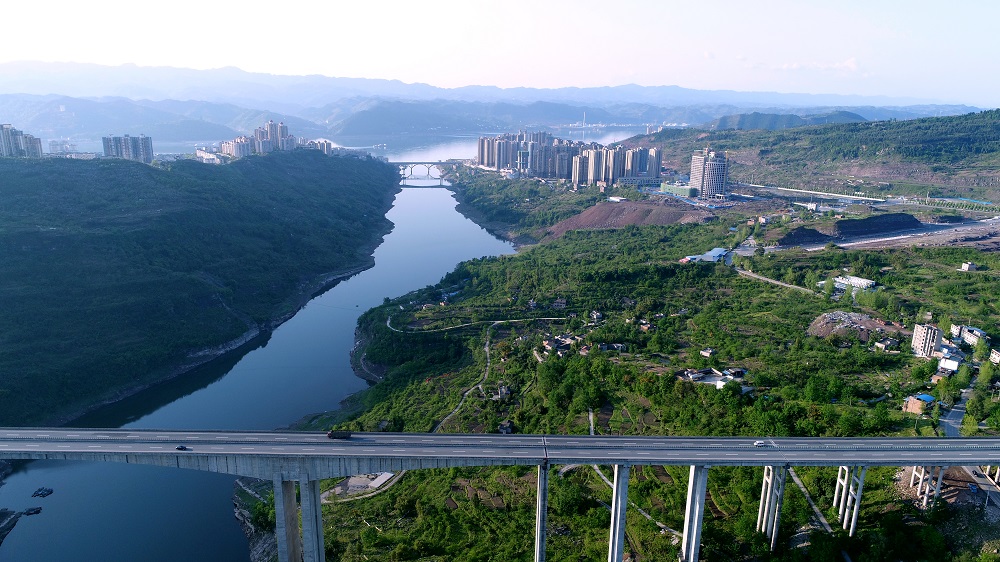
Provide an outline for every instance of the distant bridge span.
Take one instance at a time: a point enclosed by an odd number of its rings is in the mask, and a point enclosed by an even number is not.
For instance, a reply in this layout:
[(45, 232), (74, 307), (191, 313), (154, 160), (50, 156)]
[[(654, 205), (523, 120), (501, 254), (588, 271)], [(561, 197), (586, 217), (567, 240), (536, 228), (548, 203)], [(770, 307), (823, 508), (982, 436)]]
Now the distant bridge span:
[[(373, 472), (473, 466), (530, 465), (538, 466), (538, 491), (536, 507), (535, 561), (544, 561), (549, 466), (567, 464), (614, 464), (614, 476), (609, 562), (622, 561), (630, 466), (645, 465), (691, 466), (681, 557), (684, 562), (698, 561), (709, 466), (764, 466), (764, 475), (757, 529), (769, 537), (775, 547), (786, 473), (789, 466), (840, 466), (834, 500), (844, 528), (854, 534), (867, 467), (914, 465), (911, 487), (919, 470), (918, 496), (923, 493), (925, 504), (932, 490), (934, 467), (938, 467), (936, 499), (945, 466), (1000, 465), (1000, 440), (987, 438), (924, 439), (916, 438), (797, 438), (590, 436), (394, 433), (356, 433), (348, 439), (328, 439), (324, 433), (290, 432), (43, 428), (0, 428), (0, 459), (49, 459), (118, 462), (200, 470), (272, 480), (274, 486), (278, 548), (280, 562), (321, 562), (325, 561), (319, 480)], [(295, 485), (297, 481), (301, 497), (302, 533), (300, 537)]]

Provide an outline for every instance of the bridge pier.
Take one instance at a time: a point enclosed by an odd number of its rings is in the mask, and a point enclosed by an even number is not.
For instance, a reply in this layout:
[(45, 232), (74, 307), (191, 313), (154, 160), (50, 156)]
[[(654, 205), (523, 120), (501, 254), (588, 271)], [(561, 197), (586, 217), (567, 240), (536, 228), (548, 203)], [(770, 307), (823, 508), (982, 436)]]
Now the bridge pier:
[(325, 548), (323, 533), (319, 479), (310, 480), (307, 475), (299, 480), (299, 495), (301, 499), (302, 527), (301, 537), (299, 531), (299, 512), (294, 480), (285, 480), (283, 474), (278, 474), (273, 477), (276, 523), (275, 533), (277, 542), (279, 562), (325, 562)]
[(611, 507), (611, 519), (608, 562), (619, 562), (623, 561), (626, 519), (628, 483), (629, 479), (630, 465), (614, 465), (614, 474), (613, 495)]
[(311, 480), (306, 476), (300, 483), (300, 491), (302, 518), (303, 562), (325, 562), (325, 546), (323, 536), (322, 514), (321, 510), (320, 481), (315, 479)]
[(688, 491), (680, 558), (681, 562), (697, 562), (700, 548), (700, 540), (704, 515), (704, 507), (707, 485), (708, 465), (692, 465), (690, 469)]
[(757, 532), (763, 532), (770, 540), (770, 550), (774, 551), (776, 547), (781, 510), (787, 473), (787, 467), (783, 466), (779, 467), (765, 465), (764, 470), (760, 503), (757, 522)]
[(838, 515), (843, 524), (843, 530), (849, 530), (849, 536), (853, 537), (856, 529), (861, 497), (867, 466), (839, 466), (838, 475), (833, 500), (833, 507), (838, 508)]
[[(922, 507), (926, 508), (930, 500), (932, 508), (935, 504), (940, 494), (940, 488), (944, 474), (948, 467), (942, 466), (936, 467), (913, 466), (911, 473), (910, 487), (913, 487), (915, 483), (917, 488), (916, 492), (917, 496), (922, 500)], [(938, 471), (936, 482), (934, 486), (934, 494), (932, 500), (930, 493), (934, 476), (935, 467)]]
[(298, 562), (302, 560), (301, 540), (299, 536), (299, 528), (298, 507), (296, 499), (295, 481), (285, 480), (280, 474), (274, 476), (273, 481), (276, 522), (275, 532), (278, 550), (279, 562)]
[(535, 562), (544, 562), (546, 550), (547, 514), (547, 498), (548, 486), (549, 466), (548, 462), (544, 462), (538, 466), (536, 509), (535, 553)]

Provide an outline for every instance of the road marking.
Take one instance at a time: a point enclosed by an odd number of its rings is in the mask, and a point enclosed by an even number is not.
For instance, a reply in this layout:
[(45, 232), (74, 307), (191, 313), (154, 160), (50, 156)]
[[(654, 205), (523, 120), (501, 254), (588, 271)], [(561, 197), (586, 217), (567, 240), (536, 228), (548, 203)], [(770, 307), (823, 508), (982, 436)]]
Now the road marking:
[(317, 449), (313, 448), (304, 448), (301, 450), (306, 451), (314, 451)]
[(451, 452), (456, 453), (465, 453), (468, 451), (466, 450), (454, 450)]
[(641, 455), (649, 455), (652, 453), (646, 452), (639, 452), (636, 454)]
[(46, 438), (51, 436), (48, 434), (40, 434), (35, 437), (44, 437)]
[(70, 437), (77, 438), (79, 437), (79, 434), (67, 434), (66, 437)]
[(405, 449), (393, 449), (392, 452), (404, 452), (407, 450)]
[(162, 447), (160, 446), (152, 446), (149, 448), (154, 449), (162, 449)]
[(486, 453), (492, 453), (496, 452), (495, 450), (491, 449), (485, 449), (481, 452)]
[(334, 451), (343, 451), (346, 449), (342, 448), (331, 448), (327, 450)]
[(99, 448), (102, 446), (98, 445), (88, 445), (88, 448)]

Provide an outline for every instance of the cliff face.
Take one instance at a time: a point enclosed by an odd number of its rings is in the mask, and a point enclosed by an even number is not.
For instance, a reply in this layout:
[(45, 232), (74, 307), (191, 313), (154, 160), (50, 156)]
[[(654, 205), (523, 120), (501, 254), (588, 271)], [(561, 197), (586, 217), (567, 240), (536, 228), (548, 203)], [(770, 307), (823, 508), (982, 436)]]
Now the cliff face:
[(278, 562), (278, 555), (276, 537), (272, 529), (262, 529), (254, 524), (252, 515), (253, 505), (257, 502), (265, 502), (265, 495), (270, 489), (271, 485), (268, 481), (250, 478), (238, 478), (234, 485), (234, 514), (248, 540), (249, 557), (252, 562)]

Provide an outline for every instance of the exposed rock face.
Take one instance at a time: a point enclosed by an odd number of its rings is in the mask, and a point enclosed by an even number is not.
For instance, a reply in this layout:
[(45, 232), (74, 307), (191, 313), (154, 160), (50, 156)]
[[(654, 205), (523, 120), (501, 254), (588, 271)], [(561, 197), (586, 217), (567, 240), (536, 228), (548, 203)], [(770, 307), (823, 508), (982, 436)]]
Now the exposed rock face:
[(263, 502), (262, 492), (268, 489), (272, 483), (266, 481), (252, 478), (238, 478), (234, 485), (234, 514), (248, 540), (249, 555), (252, 562), (274, 562), (278, 561), (277, 542), (273, 530), (257, 528), (253, 523), (251, 512), (252, 506), (247, 498), (249, 496)]

